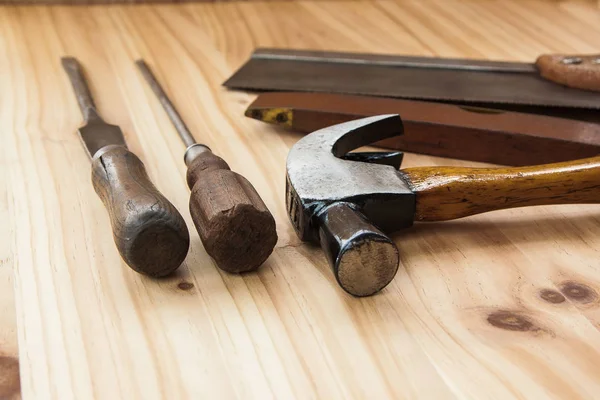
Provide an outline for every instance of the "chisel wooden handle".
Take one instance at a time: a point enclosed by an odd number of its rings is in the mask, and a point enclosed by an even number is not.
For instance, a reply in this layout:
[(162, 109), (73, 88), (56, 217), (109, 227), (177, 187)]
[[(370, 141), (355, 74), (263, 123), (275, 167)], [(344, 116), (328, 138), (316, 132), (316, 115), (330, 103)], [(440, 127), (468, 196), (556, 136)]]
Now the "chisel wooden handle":
[(526, 206), (562, 204), (600, 203), (600, 156), (575, 161), (529, 167), (509, 168), (420, 167), (403, 169), (400, 172), (416, 195), (416, 210), (415, 221), (438, 221), (454, 219), (495, 210)]
[(109, 214), (115, 243), (124, 261), (137, 272), (154, 277), (165, 276), (177, 269), (185, 258), (189, 247), (189, 234), (183, 218), (173, 205), (158, 191), (149, 179), (142, 161), (134, 154), (122, 146), (112, 145), (103, 148), (96, 153), (92, 160), (92, 181), (95, 190), (103, 202)]
[(549, 80), (569, 87), (586, 90), (595, 91), (600, 91), (600, 54), (594, 55), (543, 55), (538, 57), (535, 64), (539, 71), (541, 76)]
[(230, 272), (243, 272), (255, 270), (265, 261), (272, 252), (277, 240), (276, 225), (273, 217), (251, 183), (244, 177), (232, 171), (223, 159), (215, 155), (206, 146), (197, 146), (206, 150), (195, 154), (193, 158), (185, 158), (188, 165), (187, 182), (191, 190), (190, 207), (192, 218), (207, 252), (216, 262), (221, 269)]

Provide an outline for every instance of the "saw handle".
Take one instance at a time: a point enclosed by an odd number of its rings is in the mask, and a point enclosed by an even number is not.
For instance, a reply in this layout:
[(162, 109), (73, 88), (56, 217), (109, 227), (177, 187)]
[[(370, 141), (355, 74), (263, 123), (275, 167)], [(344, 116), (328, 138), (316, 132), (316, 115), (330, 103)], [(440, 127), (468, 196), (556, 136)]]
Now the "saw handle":
[(554, 55), (542, 55), (538, 57), (535, 63), (542, 77), (551, 81), (573, 88), (600, 92), (600, 54), (594, 55)]
[(581, 204), (600, 203), (600, 156), (567, 162), (526, 167), (510, 168), (425, 167), (408, 168), (399, 171), (416, 195), (416, 210), (415, 221), (439, 221), (455, 219), (486, 212), (503, 209), (527, 206), (558, 204)]
[(186, 154), (186, 164), (188, 165), (187, 180), (191, 193), (189, 206), (193, 221), (207, 252), (215, 261), (218, 267), (225, 271), (235, 273), (256, 270), (271, 254), (277, 241), (276, 225), (273, 217), (251, 183), (244, 177), (230, 170), (228, 164), (205, 147), (203, 151), (196, 152), (190, 157), (192, 146)]
[(115, 243), (124, 261), (137, 272), (153, 277), (165, 276), (176, 270), (184, 260), (189, 248), (189, 235), (186, 224), (178, 211), (156, 188), (149, 179), (143, 163), (137, 156), (122, 146), (112, 145), (100, 149), (92, 158), (92, 182), (96, 192), (104, 204), (109, 214)]

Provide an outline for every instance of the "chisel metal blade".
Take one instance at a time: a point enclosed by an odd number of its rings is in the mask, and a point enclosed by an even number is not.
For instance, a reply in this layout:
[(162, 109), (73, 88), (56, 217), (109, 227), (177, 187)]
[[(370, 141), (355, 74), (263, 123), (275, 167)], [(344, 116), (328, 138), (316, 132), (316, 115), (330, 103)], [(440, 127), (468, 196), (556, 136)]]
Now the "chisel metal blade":
[(78, 129), (79, 135), (90, 157), (93, 157), (98, 150), (108, 145), (119, 145), (127, 148), (124, 136), (119, 126), (108, 124), (100, 117), (96, 110), (95, 105), (88, 86), (84, 78), (82, 69), (77, 59), (70, 57), (63, 57), (61, 60), (62, 65), (69, 78), (72, 85), (81, 111), (85, 120), (85, 125)]
[(119, 126), (109, 124), (104, 121), (98, 116), (97, 118), (88, 118), (86, 125), (79, 128), (78, 132), (83, 143), (90, 157), (93, 157), (96, 152), (102, 148), (109, 145), (119, 145), (127, 148), (123, 133)]

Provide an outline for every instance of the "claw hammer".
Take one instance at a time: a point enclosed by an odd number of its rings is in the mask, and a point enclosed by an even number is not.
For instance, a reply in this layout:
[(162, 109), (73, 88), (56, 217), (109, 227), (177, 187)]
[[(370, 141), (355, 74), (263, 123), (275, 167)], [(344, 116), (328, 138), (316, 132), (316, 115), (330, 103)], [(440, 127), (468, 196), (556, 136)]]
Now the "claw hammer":
[(368, 153), (352, 153), (351, 151), (368, 144), (402, 134), (403, 125), (399, 115), (379, 115), (331, 126), (314, 132), (300, 139), (292, 148), (287, 159), (286, 203), (288, 215), (298, 235), (302, 240), (320, 243), (334, 271), (335, 277), (342, 288), (354, 296), (369, 296), (384, 288), (395, 276), (399, 263), (399, 254), (396, 245), (386, 234), (412, 225), (414, 221), (445, 221), (496, 210), (534, 205), (600, 203), (600, 156), (561, 163), (512, 168), (420, 167), (399, 170), (403, 154), (398, 152)]

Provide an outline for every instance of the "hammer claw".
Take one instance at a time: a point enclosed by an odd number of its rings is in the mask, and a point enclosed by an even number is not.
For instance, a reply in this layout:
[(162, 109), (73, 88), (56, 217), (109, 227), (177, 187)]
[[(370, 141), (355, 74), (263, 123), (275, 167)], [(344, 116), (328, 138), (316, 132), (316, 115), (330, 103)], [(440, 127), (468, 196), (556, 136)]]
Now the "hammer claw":
[(381, 115), (359, 119), (325, 128), (314, 133), (315, 137), (320, 136), (324, 136), (325, 142), (322, 144), (331, 146), (333, 154), (337, 157), (341, 157), (353, 150), (373, 143), (382, 140), (397, 136), (402, 135), (404, 131), (403, 123), (399, 115), (395, 114), (390, 114), (386, 115)]
[(349, 161), (363, 162), (376, 164), (393, 166), (394, 168), (399, 169), (401, 165), (403, 158), (404, 152), (351, 152), (353, 153), (348, 153), (342, 158)]
[(415, 221), (439, 221), (455, 219), (486, 212), (516, 207), (558, 204), (600, 204), (600, 156), (560, 163), (513, 168), (420, 167), (397, 170), (402, 154), (396, 153), (347, 153), (365, 144), (392, 136), (402, 130), (401, 119), (392, 115), (383, 115), (343, 123), (319, 130), (299, 140), (289, 152), (287, 164), (287, 189), (288, 213), (300, 238), (304, 241), (320, 242), (340, 286), (354, 296), (368, 296), (385, 287), (393, 278), (397, 271), (399, 259), (397, 247), (385, 234), (410, 226)]

